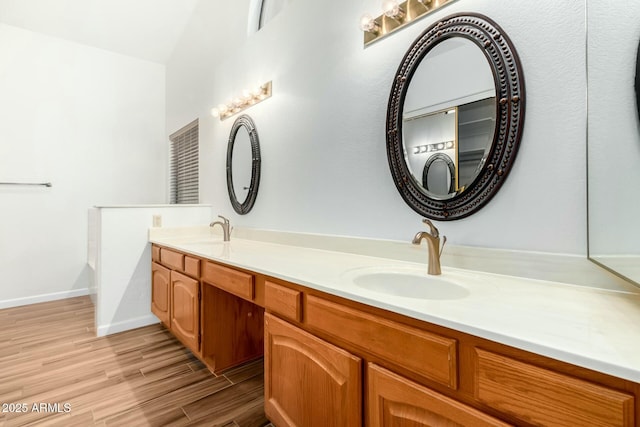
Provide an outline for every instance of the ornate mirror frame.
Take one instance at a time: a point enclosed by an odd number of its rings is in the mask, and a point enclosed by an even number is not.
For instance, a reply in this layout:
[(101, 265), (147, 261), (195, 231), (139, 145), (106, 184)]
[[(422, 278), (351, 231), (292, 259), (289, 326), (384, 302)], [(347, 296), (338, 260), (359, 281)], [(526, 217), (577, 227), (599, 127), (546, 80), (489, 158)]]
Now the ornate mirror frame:
[[(260, 179), (261, 161), (259, 139), (255, 125), (251, 118), (247, 115), (242, 115), (236, 119), (231, 129), (227, 147), (226, 171), (228, 192), (233, 209), (239, 214), (243, 215), (248, 213), (252, 208), (256, 200)], [(233, 173), (232, 168), (233, 150), (237, 134), (241, 127), (245, 127), (248, 132), (251, 144), (252, 160), (252, 168), (251, 179), (248, 193), (246, 198), (243, 203), (239, 202), (236, 196), (233, 184)]]
[[(436, 220), (454, 220), (466, 217), (481, 209), (497, 192), (506, 178), (514, 162), (523, 130), (525, 106), (524, 80), (521, 65), (515, 49), (506, 34), (495, 22), (480, 14), (465, 13), (451, 15), (434, 24), (419, 36), (405, 55), (395, 75), (388, 104), (386, 130), (388, 161), (395, 184), (406, 203), (415, 211), (425, 217)], [(471, 184), (461, 193), (450, 199), (440, 200), (430, 197), (409, 170), (405, 160), (402, 131), (404, 100), (413, 75), (423, 59), (439, 43), (452, 37), (462, 37), (472, 41), (484, 52), (494, 76), (496, 96), (496, 126), (491, 149), (482, 170)]]

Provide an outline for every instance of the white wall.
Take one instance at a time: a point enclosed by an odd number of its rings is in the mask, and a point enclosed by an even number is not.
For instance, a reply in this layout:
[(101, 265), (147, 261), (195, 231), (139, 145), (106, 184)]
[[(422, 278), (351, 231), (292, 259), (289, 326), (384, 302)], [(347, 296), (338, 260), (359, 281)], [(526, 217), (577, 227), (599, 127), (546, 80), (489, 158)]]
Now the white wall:
[[(509, 35), (520, 55), (525, 77), (527, 99), (525, 127), (521, 147), (509, 179), (488, 206), (468, 219), (437, 224), (452, 244), (457, 244), (577, 254), (586, 254), (586, 224), (584, 3), (580, 2), (489, 0), (460, 0), (413, 25), (364, 49), (358, 23), (363, 12), (380, 13), (380, 0), (308, 2), (296, 0), (257, 33), (244, 40), (248, 2), (230, 2), (215, 14), (205, 0), (197, 5), (191, 29), (185, 33), (167, 67), (167, 123), (168, 133), (200, 116), (201, 142), (201, 201), (221, 207), (234, 225), (285, 230), (407, 240), (422, 228), (420, 217), (403, 202), (391, 179), (385, 151), (385, 120), (389, 91), (399, 62), (414, 39), (428, 26), (450, 13), (465, 11), (483, 13), (495, 20)], [(210, 108), (242, 92), (243, 88), (273, 79), (273, 97), (247, 111), (255, 121), (262, 149), (262, 176), (255, 208), (246, 216), (235, 215), (228, 200), (225, 177), (226, 142), (234, 119), (222, 122), (207, 115)], [(225, 41), (230, 45), (214, 49)]]
[(0, 307), (86, 293), (90, 282), (87, 267), (87, 208), (97, 204), (166, 203), (167, 145), (165, 131), (165, 70), (164, 66), (0, 24), (0, 181), (53, 182), (53, 188), (0, 187), (0, 269), (3, 279), (0, 283)]
[(206, 224), (212, 219), (212, 206), (177, 205), (165, 206), (106, 207), (93, 209), (89, 212), (97, 217), (94, 233), (97, 249), (95, 266), (96, 306), (95, 321), (97, 337), (160, 322), (151, 312), (151, 246), (148, 240), (148, 231), (154, 215), (160, 215), (163, 227), (180, 227)]

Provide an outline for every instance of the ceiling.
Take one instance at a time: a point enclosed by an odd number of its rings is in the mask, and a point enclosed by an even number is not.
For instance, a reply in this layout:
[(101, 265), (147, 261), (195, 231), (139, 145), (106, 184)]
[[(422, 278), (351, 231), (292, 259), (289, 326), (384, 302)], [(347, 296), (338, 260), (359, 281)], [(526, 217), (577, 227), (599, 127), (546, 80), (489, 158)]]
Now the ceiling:
[(180, 38), (199, 0), (0, 0), (0, 22), (10, 25), (83, 44), (163, 64), (167, 62)]

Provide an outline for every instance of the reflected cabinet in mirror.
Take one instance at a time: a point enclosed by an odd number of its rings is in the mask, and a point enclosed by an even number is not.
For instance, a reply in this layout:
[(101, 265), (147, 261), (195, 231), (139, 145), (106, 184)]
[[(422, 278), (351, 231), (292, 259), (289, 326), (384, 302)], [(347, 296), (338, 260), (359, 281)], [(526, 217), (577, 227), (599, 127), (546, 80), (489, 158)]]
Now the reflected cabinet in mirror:
[(231, 203), (235, 211), (239, 214), (246, 214), (251, 210), (256, 200), (259, 184), (261, 162), (259, 140), (256, 128), (251, 118), (247, 115), (242, 115), (236, 119), (232, 127), (228, 141), (226, 166), (227, 172), (227, 185)]
[(589, 257), (595, 262), (640, 286), (640, 124), (635, 87), (637, 77), (640, 72), (637, 65), (638, 45), (640, 41), (640, 2), (603, 2), (587, 0), (588, 143), (588, 233)]
[(505, 33), (489, 18), (476, 14), (458, 14), (447, 17), (428, 28), (414, 43), (405, 55), (396, 74), (391, 91), (387, 116), (387, 154), (394, 182), (407, 204), (422, 216), (439, 220), (451, 220), (463, 218), (482, 208), (498, 190), (512, 167), (520, 140), (524, 121), (524, 85), (521, 67), (515, 50)]

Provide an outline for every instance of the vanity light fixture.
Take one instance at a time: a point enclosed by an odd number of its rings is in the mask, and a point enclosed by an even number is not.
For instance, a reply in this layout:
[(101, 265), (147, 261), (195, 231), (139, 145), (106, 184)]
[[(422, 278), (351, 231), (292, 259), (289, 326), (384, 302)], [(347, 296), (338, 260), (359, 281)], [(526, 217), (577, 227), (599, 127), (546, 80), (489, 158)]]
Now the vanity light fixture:
[(446, 149), (452, 149), (455, 145), (455, 141), (445, 141), (439, 143), (427, 144), (414, 147), (413, 152), (415, 154), (426, 153), (445, 150)]
[(409, 24), (414, 22), (420, 18), (455, 1), (456, 0), (406, 0), (400, 3), (398, 0), (385, 0), (382, 5), (382, 14), (374, 19), (371, 15), (367, 14), (362, 15), (360, 22), (360, 28), (364, 33), (364, 45), (366, 46), (375, 41)]
[(221, 104), (211, 110), (212, 116), (220, 118), (221, 121), (226, 119), (272, 96), (272, 82), (270, 81), (262, 85), (258, 86), (251, 90), (246, 89), (242, 92), (242, 96), (236, 97), (224, 104)]

